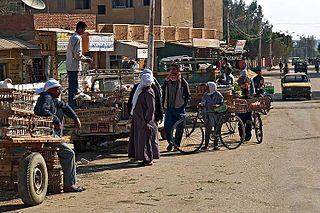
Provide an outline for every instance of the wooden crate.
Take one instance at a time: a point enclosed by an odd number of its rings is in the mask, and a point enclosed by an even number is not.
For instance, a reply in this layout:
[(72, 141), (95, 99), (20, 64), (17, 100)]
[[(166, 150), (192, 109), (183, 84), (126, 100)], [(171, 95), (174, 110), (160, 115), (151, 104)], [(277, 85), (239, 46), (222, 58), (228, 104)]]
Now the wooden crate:
[(148, 26), (142, 25), (129, 25), (128, 31), (128, 40), (141, 41), (147, 41), (148, 39)]
[(202, 28), (191, 28), (191, 38), (202, 38)]
[(129, 30), (127, 29), (129, 29), (129, 25), (127, 24), (114, 24), (113, 27), (114, 39), (117, 40), (129, 40), (128, 37)]
[(191, 32), (189, 27), (177, 27), (176, 30), (176, 40), (183, 41), (189, 41), (191, 37)]
[(202, 34), (203, 32), (203, 38), (206, 39), (215, 39), (216, 37), (216, 30), (212, 29), (203, 29)]
[(164, 28), (163, 30), (162, 26), (154, 26), (154, 40), (158, 41), (162, 41), (166, 40), (164, 38)]
[(174, 26), (163, 26), (164, 34), (164, 39), (167, 41), (174, 41), (178, 40), (176, 38), (176, 27)]
[(105, 33), (113, 33), (113, 24), (98, 24), (98, 32)]

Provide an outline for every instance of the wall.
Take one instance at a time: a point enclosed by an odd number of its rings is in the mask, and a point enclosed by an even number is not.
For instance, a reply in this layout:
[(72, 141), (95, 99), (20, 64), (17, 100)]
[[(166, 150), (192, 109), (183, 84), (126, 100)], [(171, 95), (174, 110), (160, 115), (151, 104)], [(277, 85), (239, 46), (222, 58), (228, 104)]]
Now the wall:
[(215, 29), (221, 34), (223, 31), (223, 0), (204, 0), (204, 28)]
[(174, 26), (189, 27), (193, 27), (193, 13), (192, 6), (193, 0), (174, 1), (170, 0), (162, 0), (162, 8), (161, 21), (162, 25), (169, 26), (169, 25)]
[(73, 30), (75, 30), (75, 27), (78, 21), (83, 21), (88, 25), (87, 29), (90, 30), (95, 30), (96, 28), (96, 15), (92, 14), (34, 14), (34, 26), (36, 29), (49, 27), (52, 28), (63, 28)]
[(15, 15), (8, 15), (0, 16), (0, 25), (1, 33), (18, 32), (22, 31), (33, 30), (34, 28), (33, 15), (25, 14), (27, 15), (21, 15), (17, 14)]

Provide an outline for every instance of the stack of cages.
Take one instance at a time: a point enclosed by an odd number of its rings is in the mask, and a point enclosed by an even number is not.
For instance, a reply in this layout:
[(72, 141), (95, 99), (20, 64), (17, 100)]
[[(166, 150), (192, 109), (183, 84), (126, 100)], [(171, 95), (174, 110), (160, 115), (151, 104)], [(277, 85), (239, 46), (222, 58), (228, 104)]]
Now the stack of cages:
[(20, 160), (21, 160), (27, 152), (34, 151), (32, 148), (25, 147), (24, 144), (13, 144), (13, 140), (21, 138), (40, 137), (51, 137), (52, 135), (51, 127), (52, 123), (51, 118), (46, 118), (35, 116), (33, 110), (36, 101), (36, 97), (33, 92), (19, 91), (15, 89), (0, 88), (0, 189), (6, 190), (10, 190), (14, 189), (14, 183), (17, 182), (19, 169)]
[(22, 91), (18, 91), (14, 89), (2, 89), (1, 87), (0, 92), (0, 139), (12, 138), (21, 137), (46, 137), (52, 135), (52, 117), (40, 117), (34, 115), (33, 110), (35, 103), (36, 99), (34, 93), (30, 92)]
[[(95, 70), (91, 71), (88, 71), (87, 75), (91, 77), (92, 85), (91, 90), (84, 93), (91, 98), (88, 100), (76, 99), (77, 110), (75, 110), (82, 124), (79, 134), (108, 134), (121, 133), (130, 129), (129, 115), (128, 110), (128, 105), (127, 105), (130, 93), (135, 83), (139, 82), (139, 72), (127, 70)], [(64, 124), (67, 130), (71, 130), (73, 126), (73, 121), (65, 117)]]

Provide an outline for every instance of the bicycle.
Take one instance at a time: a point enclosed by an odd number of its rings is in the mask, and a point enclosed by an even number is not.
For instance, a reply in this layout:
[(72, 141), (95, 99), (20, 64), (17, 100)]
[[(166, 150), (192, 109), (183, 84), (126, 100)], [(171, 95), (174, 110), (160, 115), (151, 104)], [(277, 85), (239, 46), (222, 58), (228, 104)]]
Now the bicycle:
[(191, 154), (196, 152), (200, 149), (203, 144), (204, 140), (204, 128), (210, 128), (204, 120), (204, 116), (208, 115), (212, 113), (218, 113), (221, 115), (216, 129), (212, 133), (210, 136), (210, 140), (217, 139), (228, 149), (236, 149), (243, 143), (245, 134), (244, 129), (244, 125), (241, 119), (233, 112), (227, 112), (220, 113), (216, 111), (204, 111), (199, 106), (195, 116), (188, 116), (185, 114), (182, 115), (181, 119), (174, 123), (171, 132), (172, 145), (178, 150), (182, 153), (187, 154)]
[(267, 97), (261, 97), (263, 98), (258, 98), (257, 101), (259, 101), (259, 104), (255, 106), (253, 105), (251, 105), (252, 113), (252, 126), (255, 132), (255, 135), (257, 140), (257, 144), (258, 144), (262, 143), (263, 139), (263, 122), (262, 124), (261, 114), (266, 115), (270, 109), (270, 104), (271, 100)]

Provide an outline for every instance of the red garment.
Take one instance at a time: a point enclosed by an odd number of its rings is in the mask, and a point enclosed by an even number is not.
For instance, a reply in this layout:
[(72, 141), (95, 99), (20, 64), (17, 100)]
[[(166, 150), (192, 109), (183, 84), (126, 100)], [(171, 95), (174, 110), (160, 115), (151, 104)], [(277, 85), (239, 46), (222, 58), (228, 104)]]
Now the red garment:
[(166, 78), (167, 81), (171, 80), (172, 81), (176, 81), (181, 79), (181, 73), (177, 71), (178, 72), (172, 71), (171, 72)]

